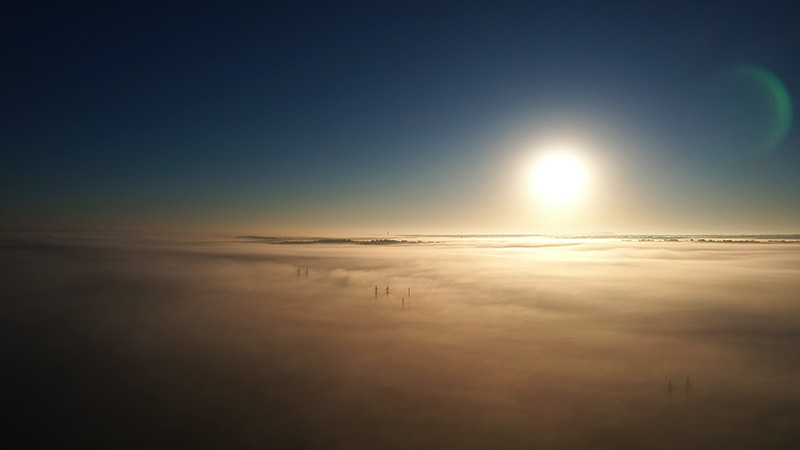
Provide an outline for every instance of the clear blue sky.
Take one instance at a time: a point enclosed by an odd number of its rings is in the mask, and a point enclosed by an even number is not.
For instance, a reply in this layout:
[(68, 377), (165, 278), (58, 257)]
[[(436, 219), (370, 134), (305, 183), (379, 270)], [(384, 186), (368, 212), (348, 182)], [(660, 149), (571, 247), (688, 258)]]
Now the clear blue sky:
[[(125, 5), (25, 2), (5, 11), (2, 25), (4, 62), (0, 143), (0, 228), (164, 230), (194, 230), (249, 233), (516, 232), (569, 231), (771, 233), (800, 232), (800, 138), (790, 113), (800, 94), (800, 8), (789, 2), (482, 2), (251, 3), (243, 4), (192, 2), (168, 6), (135, 2)], [(590, 203), (563, 221), (545, 221), (547, 212), (526, 203), (519, 172), (542, 142), (552, 138), (578, 141), (595, 174)]]

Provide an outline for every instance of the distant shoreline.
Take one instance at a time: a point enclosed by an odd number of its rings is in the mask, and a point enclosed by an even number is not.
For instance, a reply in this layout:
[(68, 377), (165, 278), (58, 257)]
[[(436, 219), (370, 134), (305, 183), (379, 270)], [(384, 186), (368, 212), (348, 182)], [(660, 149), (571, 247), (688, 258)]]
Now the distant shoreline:
[(252, 235), (244, 235), (235, 237), (239, 239), (274, 244), (302, 245), (319, 244), (387, 245), (404, 244), (427, 244), (442, 243), (442, 241), (433, 241), (421, 240), (418, 238), (460, 239), (521, 239), (552, 240), (608, 240), (630, 242), (688, 242), (711, 243), (795, 243), (800, 242), (800, 234), (780, 235), (639, 235), (543, 235), (539, 234), (523, 235), (489, 235), (472, 234), (468, 235), (401, 235), (395, 237), (406, 238), (417, 238), (416, 240), (387, 238), (376, 239), (364, 238), (327, 238), (323, 237), (303, 238), (287, 238)]

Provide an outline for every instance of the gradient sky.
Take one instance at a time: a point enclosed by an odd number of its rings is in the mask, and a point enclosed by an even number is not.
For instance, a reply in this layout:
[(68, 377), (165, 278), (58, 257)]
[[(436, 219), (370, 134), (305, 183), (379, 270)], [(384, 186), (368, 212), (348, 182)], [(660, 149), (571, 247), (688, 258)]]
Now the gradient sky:
[[(211, 231), (260, 234), (487, 233), (591, 232), (648, 233), (800, 233), (800, 136), (791, 118), (800, 90), (800, 9), (791, 2), (608, 2), (459, 2), (430, 5), (405, 1), (352, 4), (291, 2), (242, 6), (196, 2), (167, 6), (133, 2), (124, 6), (24, 3), (4, 11), (2, 47), (4, 58), (0, 144), (0, 228)], [(591, 192), (568, 211), (547, 210), (527, 192), (530, 164), (549, 144), (573, 144), (591, 170)]]

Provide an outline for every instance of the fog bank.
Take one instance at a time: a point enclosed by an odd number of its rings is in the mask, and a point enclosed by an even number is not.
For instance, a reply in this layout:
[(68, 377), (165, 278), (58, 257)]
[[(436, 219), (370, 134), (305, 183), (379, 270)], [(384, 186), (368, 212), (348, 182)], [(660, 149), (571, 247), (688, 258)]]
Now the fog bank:
[(121, 448), (494, 448), (611, 448), (791, 448), (800, 438), (800, 247), (793, 243), (625, 242), (620, 240), (454, 239), (372, 246), (317, 242), (312, 245), (285, 245), (218, 237), (82, 234), (54, 236), (6, 233), (0, 237), (3, 297), (0, 309), (4, 397), (3, 440), (24, 439), (31, 447), (65, 442)]

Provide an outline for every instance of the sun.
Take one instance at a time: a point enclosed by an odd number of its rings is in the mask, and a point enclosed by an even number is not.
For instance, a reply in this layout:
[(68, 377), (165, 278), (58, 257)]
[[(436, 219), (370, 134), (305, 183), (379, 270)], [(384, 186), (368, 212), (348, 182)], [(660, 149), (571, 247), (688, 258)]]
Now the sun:
[(572, 154), (559, 152), (546, 155), (535, 164), (531, 176), (531, 184), (534, 191), (541, 200), (548, 204), (556, 206), (564, 206), (572, 203), (579, 199), (585, 192), (588, 180), (588, 174), (584, 163)]

